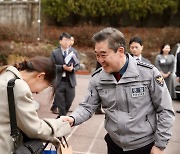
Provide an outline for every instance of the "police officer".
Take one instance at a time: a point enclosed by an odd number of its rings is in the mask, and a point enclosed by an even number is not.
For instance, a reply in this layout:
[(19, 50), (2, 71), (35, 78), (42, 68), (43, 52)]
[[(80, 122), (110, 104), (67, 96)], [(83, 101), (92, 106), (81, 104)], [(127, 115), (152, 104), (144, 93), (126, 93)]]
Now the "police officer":
[(95, 54), (98, 62), (101, 64), (102, 68), (99, 69), (93, 74), (89, 84), (87, 97), (84, 100), (69, 117), (67, 116), (63, 117), (64, 121), (68, 121), (73, 126), (79, 125), (87, 120), (92, 116), (99, 104), (98, 105), (100, 99), (105, 113), (105, 128), (108, 132), (105, 138), (107, 144), (108, 154), (164, 154), (164, 150), (171, 136), (171, 130), (174, 120), (174, 112), (172, 106), (172, 101), (165, 83), (160, 73), (157, 68), (150, 64), (146, 64), (140, 61), (136, 61), (131, 55), (125, 53), (125, 39), (122, 33), (116, 29), (110, 27), (102, 30), (93, 36), (93, 40), (95, 43)]

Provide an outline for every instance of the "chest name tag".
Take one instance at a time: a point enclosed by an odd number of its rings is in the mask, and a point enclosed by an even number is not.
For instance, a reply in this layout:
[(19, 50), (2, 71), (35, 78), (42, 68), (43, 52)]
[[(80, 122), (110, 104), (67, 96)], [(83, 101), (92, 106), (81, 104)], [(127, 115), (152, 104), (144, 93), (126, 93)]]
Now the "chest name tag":
[(139, 87), (135, 88), (132, 88), (132, 97), (139, 97), (145, 95), (145, 87)]
[(162, 64), (166, 63), (166, 60), (165, 59), (161, 59), (160, 62)]

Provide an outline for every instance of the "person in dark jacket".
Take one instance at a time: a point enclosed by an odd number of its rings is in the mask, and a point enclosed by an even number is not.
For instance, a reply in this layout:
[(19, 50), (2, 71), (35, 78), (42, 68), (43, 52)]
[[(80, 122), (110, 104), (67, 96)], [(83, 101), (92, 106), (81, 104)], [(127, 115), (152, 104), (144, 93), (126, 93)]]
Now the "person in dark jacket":
[(132, 55), (136, 60), (139, 60), (143, 62), (148, 63), (150, 64), (151, 62), (147, 59), (142, 56), (143, 47), (143, 43), (141, 38), (139, 37), (134, 37), (130, 39), (129, 44), (129, 48)]
[[(70, 46), (71, 40), (71, 35), (67, 33), (62, 33), (59, 38), (59, 40), (60, 46), (52, 52), (51, 57), (52, 61), (55, 63), (56, 67), (56, 78), (55, 95), (52, 107), (51, 106), (51, 110), (53, 113), (57, 113), (58, 111), (59, 116), (64, 115), (66, 115), (70, 108), (74, 99), (75, 95), (75, 87), (77, 83), (76, 81), (76, 77), (75, 73), (80, 67), (79, 63), (74, 63), (74, 60), (72, 63), (68, 64), (65, 62), (66, 55), (67, 56), (70, 54), (74, 54), (78, 60), (78, 54), (76, 50), (72, 47)], [(57, 108), (58, 106), (58, 110), (57, 112)]]

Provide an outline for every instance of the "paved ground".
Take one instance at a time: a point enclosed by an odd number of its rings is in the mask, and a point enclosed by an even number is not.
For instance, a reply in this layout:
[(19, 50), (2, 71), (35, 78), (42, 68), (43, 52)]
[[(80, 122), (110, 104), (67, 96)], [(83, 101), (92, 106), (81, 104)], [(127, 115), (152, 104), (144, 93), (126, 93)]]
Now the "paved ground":
[[(73, 126), (72, 133), (67, 138), (70, 145), (72, 145), (73, 150), (73, 154), (106, 154), (106, 144), (104, 140), (104, 136), (106, 132), (103, 125), (104, 121), (104, 115), (94, 115), (91, 119), (84, 123), (78, 126), (74, 127)], [(165, 154), (180, 154), (180, 114), (176, 114), (176, 119), (175, 123), (173, 127), (173, 135), (166, 149)], [(40, 104), (41, 105), (39, 111), (38, 109), (39, 116), (43, 118), (46, 117), (50, 117), (55, 118), (57, 115), (51, 113), (50, 111), (51, 101), (49, 98), (51, 93), (50, 94), (51, 89), (47, 89), (40, 94), (34, 96), (36, 99)], [(76, 96), (72, 106), (70, 110), (70, 112), (74, 110), (75, 108), (83, 98), (87, 90), (89, 79), (90, 76), (86, 75), (77, 75), (77, 79)], [(173, 101), (173, 104), (174, 110), (180, 109), (180, 102), (178, 101)]]

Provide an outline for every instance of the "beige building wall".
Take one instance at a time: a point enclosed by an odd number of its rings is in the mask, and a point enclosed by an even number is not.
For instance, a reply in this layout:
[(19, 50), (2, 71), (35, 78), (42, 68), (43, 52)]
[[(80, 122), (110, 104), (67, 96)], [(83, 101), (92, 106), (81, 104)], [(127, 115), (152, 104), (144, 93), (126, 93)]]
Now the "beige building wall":
[(38, 27), (39, 11), (39, 3), (37, 0), (33, 1), (24, 1), (26, 0), (18, 1), (6, 1), (0, 0), (0, 26), (8, 26), (16, 28), (19, 30), (29, 30), (29, 29), (33, 30), (38, 31)]

